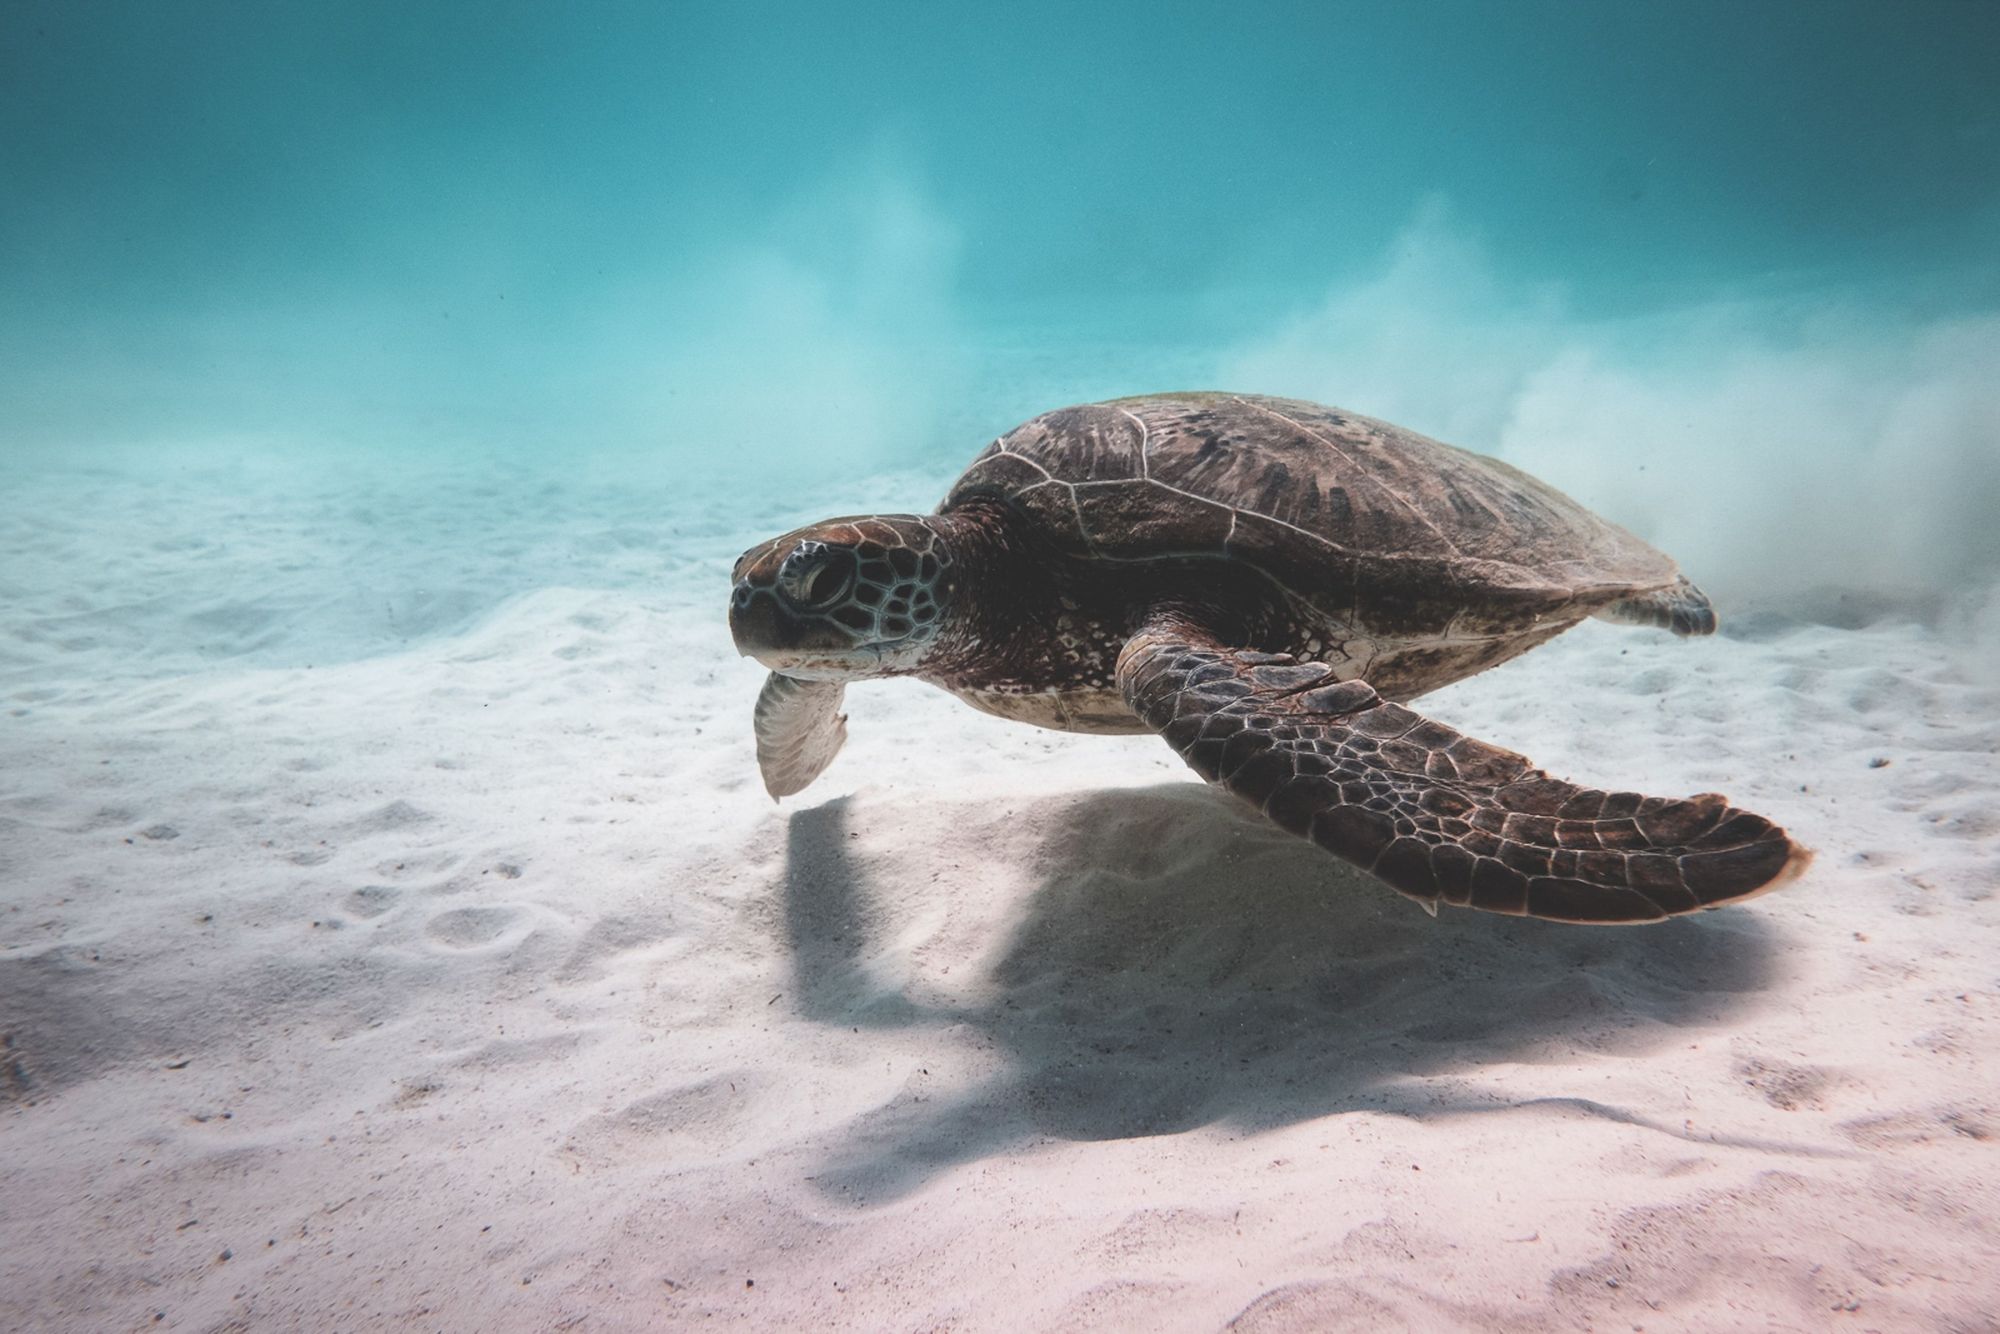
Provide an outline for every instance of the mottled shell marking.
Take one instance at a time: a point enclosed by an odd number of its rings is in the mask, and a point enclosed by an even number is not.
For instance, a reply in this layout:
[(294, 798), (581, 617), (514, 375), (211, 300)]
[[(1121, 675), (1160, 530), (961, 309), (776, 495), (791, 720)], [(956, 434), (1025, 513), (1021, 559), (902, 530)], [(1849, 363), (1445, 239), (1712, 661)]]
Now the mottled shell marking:
[(1156, 396), (1068, 408), (1036, 418), (996, 441), (976, 459), (945, 501), (946, 510), (983, 494), (1003, 497), (1028, 516), (1060, 549), (1101, 560), (1134, 561), (1208, 555), (1247, 562), (1326, 613), (1395, 632), (1439, 629), (1438, 616), (1491, 601), (1507, 604), (1511, 620), (1529, 608), (1563, 609), (1575, 616), (1675, 580), (1674, 563), (1640, 539), (1591, 513), (1553, 488), (1502, 463), (1366, 417), (1293, 400), (1214, 394)]

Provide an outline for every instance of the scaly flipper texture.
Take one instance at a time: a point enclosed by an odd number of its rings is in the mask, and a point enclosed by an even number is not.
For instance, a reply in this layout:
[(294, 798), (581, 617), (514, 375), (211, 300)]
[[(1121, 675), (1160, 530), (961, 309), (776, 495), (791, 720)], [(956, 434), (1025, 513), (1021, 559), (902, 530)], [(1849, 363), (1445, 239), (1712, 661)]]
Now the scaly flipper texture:
[(1380, 697), (1361, 680), (1340, 682), (1326, 665), (1232, 648), (1210, 635), (1195, 616), (1158, 615), (1129, 642), (1118, 661), (1118, 679), (1128, 702), (1197, 772), (1251, 802), (1275, 823), (1360, 866), (1435, 913), (1437, 902), (1571, 922), (1609, 924), (1647, 922), (1747, 898), (1796, 877), (1811, 858), (1778, 827), (1712, 793), (1681, 800), (1582, 788), (1546, 775), (1522, 756), (1471, 738)]
[(754, 707), (754, 727), (757, 756), (765, 787), (774, 800), (802, 791), (830, 764), (846, 740), (845, 717), (838, 711), (845, 691), (842, 682), (807, 681), (771, 672)]

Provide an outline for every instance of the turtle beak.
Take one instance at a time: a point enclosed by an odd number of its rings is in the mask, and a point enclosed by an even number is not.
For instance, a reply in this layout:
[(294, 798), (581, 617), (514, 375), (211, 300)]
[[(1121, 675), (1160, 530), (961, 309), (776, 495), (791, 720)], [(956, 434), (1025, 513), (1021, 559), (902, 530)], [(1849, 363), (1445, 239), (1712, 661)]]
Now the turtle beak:
[(731, 634), (739, 655), (754, 656), (759, 650), (775, 647), (778, 639), (780, 610), (775, 596), (758, 597), (756, 587), (749, 580), (738, 580), (733, 587), (728, 617)]
[[(788, 606), (773, 587), (752, 580), (742, 580), (732, 590), (729, 614), (730, 632), (740, 655), (754, 658), (768, 669), (804, 679), (844, 679), (857, 673), (859, 650), (845, 629), (821, 617), (800, 615)], [(865, 664), (871, 667), (880, 655), (871, 655)]]
[(819, 655), (844, 652), (853, 647), (838, 629), (816, 617), (802, 617), (786, 606), (774, 589), (751, 580), (740, 581), (733, 587), (728, 621), (739, 655), (755, 657), (777, 670), (781, 662), (802, 655)]

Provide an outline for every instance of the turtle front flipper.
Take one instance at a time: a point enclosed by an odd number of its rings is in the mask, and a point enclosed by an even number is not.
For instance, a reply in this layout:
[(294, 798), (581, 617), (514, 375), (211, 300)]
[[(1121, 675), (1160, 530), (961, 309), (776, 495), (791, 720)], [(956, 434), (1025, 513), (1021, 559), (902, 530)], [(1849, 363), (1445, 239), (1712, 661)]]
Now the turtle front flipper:
[(772, 672), (763, 687), (753, 711), (756, 752), (765, 788), (774, 800), (802, 791), (827, 768), (846, 740), (845, 716), (838, 711), (845, 691), (843, 682), (808, 681)]
[(1683, 800), (1581, 788), (1536, 770), (1525, 757), (1474, 739), (1379, 696), (1362, 680), (1337, 681), (1330, 666), (1230, 647), (1186, 615), (1157, 616), (1128, 642), (1118, 661), (1118, 681), (1130, 706), (1206, 779), (1225, 786), (1283, 828), (1355, 863), (1435, 913), (1438, 902), (1514, 915), (1583, 923), (1619, 924), (1652, 921), (1737, 901), (1776, 887), (1802, 872), (1811, 856), (1771, 822), (1710, 793)]

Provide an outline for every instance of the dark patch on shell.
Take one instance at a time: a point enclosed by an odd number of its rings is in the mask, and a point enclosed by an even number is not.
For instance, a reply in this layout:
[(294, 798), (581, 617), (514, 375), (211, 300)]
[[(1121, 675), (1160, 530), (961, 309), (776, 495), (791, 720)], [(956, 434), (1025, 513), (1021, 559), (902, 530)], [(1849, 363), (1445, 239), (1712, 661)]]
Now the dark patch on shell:
[(1673, 565), (1665, 556), (1546, 485), (1502, 463), (1366, 417), (1296, 400), (1203, 394), (1159, 396), (1069, 408), (1036, 418), (1004, 436), (979, 457), (946, 499), (947, 512), (977, 496), (1003, 496), (1054, 546), (1075, 555), (1140, 562), (1205, 552), (1250, 563), (1325, 617), (1358, 622), (1387, 637), (1437, 635), (1467, 610), (1507, 631), (1559, 610), (1570, 621), (1623, 596), (1673, 580)]

